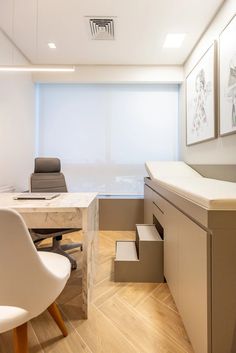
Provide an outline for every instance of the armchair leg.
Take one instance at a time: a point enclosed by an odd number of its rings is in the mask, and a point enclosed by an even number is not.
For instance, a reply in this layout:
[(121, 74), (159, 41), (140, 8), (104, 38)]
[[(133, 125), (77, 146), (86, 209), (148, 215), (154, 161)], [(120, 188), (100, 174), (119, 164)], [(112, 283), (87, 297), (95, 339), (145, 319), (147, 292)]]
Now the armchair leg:
[(48, 308), (48, 310), (50, 314), (60, 329), (64, 337), (66, 337), (68, 334), (67, 329), (64, 323), (63, 319), (59, 310), (56, 303), (54, 301)]
[(27, 323), (25, 323), (13, 329), (13, 336), (14, 352), (17, 353), (28, 353), (28, 342), (27, 327)]

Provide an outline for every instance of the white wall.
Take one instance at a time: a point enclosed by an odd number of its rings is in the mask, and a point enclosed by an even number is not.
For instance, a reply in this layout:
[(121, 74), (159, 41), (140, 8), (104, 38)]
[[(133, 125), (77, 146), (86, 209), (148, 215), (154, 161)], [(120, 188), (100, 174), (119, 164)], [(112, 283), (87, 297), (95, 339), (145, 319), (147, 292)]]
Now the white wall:
[[(35, 136), (34, 125), (34, 86), (31, 75), (27, 73), (0, 73), (0, 171), (0, 186), (7, 185), (12, 185), (18, 190), (24, 190), (28, 188), (28, 179), (33, 167)], [(0, 30), (0, 65), (7, 65), (16, 64), (21, 65), (26, 63), (24, 57), (12, 45)]]
[[(185, 84), (182, 84), (180, 90), (179, 104), (180, 114), (180, 158), (189, 163), (225, 164), (236, 164), (236, 134), (218, 138), (214, 140), (187, 147), (186, 144), (186, 122), (185, 99)], [(236, 0), (227, 0), (201, 39), (184, 66), (184, 76), (186, 77), (214, 40), (217, 40), (220, 33), (224, 28), (236, 12)]]

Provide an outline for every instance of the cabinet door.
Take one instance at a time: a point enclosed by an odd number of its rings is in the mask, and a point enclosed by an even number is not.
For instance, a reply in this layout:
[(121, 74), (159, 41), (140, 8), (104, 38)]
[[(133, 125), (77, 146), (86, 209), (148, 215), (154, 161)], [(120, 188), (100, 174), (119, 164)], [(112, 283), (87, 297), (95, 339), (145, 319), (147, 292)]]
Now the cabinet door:
[(206, 353), (210, 352), (210, 339), (209, 335), (210, 323), (210, 317), (209, 313), (210, 307), (209, 303), (210, 299), (210, 280), (209, 276), (210, 272), (210, 253), (209, 255), (210, 248), (209, 243), (210, 239), (210, 235), (187, 217), (180, 212), (179, 213), (178, 219), (179, 231), (179, 249), (178, 266), (179, 296), (178, 307), (194, 349), (195, 353)]
[(179, 236), (179, 226), (178, 211), (174, 207), (167, 203), (165, 207), (164, 222), (164, 275), (174, 299), (178, 307), (179, 301), (179, 264), (178, 260)]
[(210, 296), (211, 292), (210, 287), (210, 235), (181, 212), (170, 204), (165, 205), (164, 256), (164, 274), (185, 326), (194, 349), (195, 353), (207, 353), (211, 352), (210, 341)]

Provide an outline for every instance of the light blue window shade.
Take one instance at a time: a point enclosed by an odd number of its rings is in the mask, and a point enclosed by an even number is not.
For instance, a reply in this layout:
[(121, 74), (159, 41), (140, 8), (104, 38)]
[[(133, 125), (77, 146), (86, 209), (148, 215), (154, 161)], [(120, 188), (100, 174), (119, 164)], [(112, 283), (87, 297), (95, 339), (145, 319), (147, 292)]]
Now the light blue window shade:
[(146, 160), (176, 160), (178, 156), (178, 85), (84, 85), (40, 84), (37, 88), (38, 93), (37, 156), (56, 156), (61, 159), (69, 190), (74, 191), (97, 191), (103, 194), (143, 194), (143, 179), (146, 174), (144, 164)]

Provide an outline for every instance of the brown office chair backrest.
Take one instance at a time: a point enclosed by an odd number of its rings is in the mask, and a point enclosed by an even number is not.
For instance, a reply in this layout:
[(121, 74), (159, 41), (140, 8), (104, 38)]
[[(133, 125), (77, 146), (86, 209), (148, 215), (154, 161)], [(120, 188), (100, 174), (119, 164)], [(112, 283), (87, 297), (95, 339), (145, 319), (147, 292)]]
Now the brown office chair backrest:
[(65, 179), (64, 174), (60, 172), (61, 170), (61, 164), (59, 158), (43, 158), (35, 158), (35, 165), (34, 172), (31, 176), (31, 192), (67, 192), (67, 188)]

